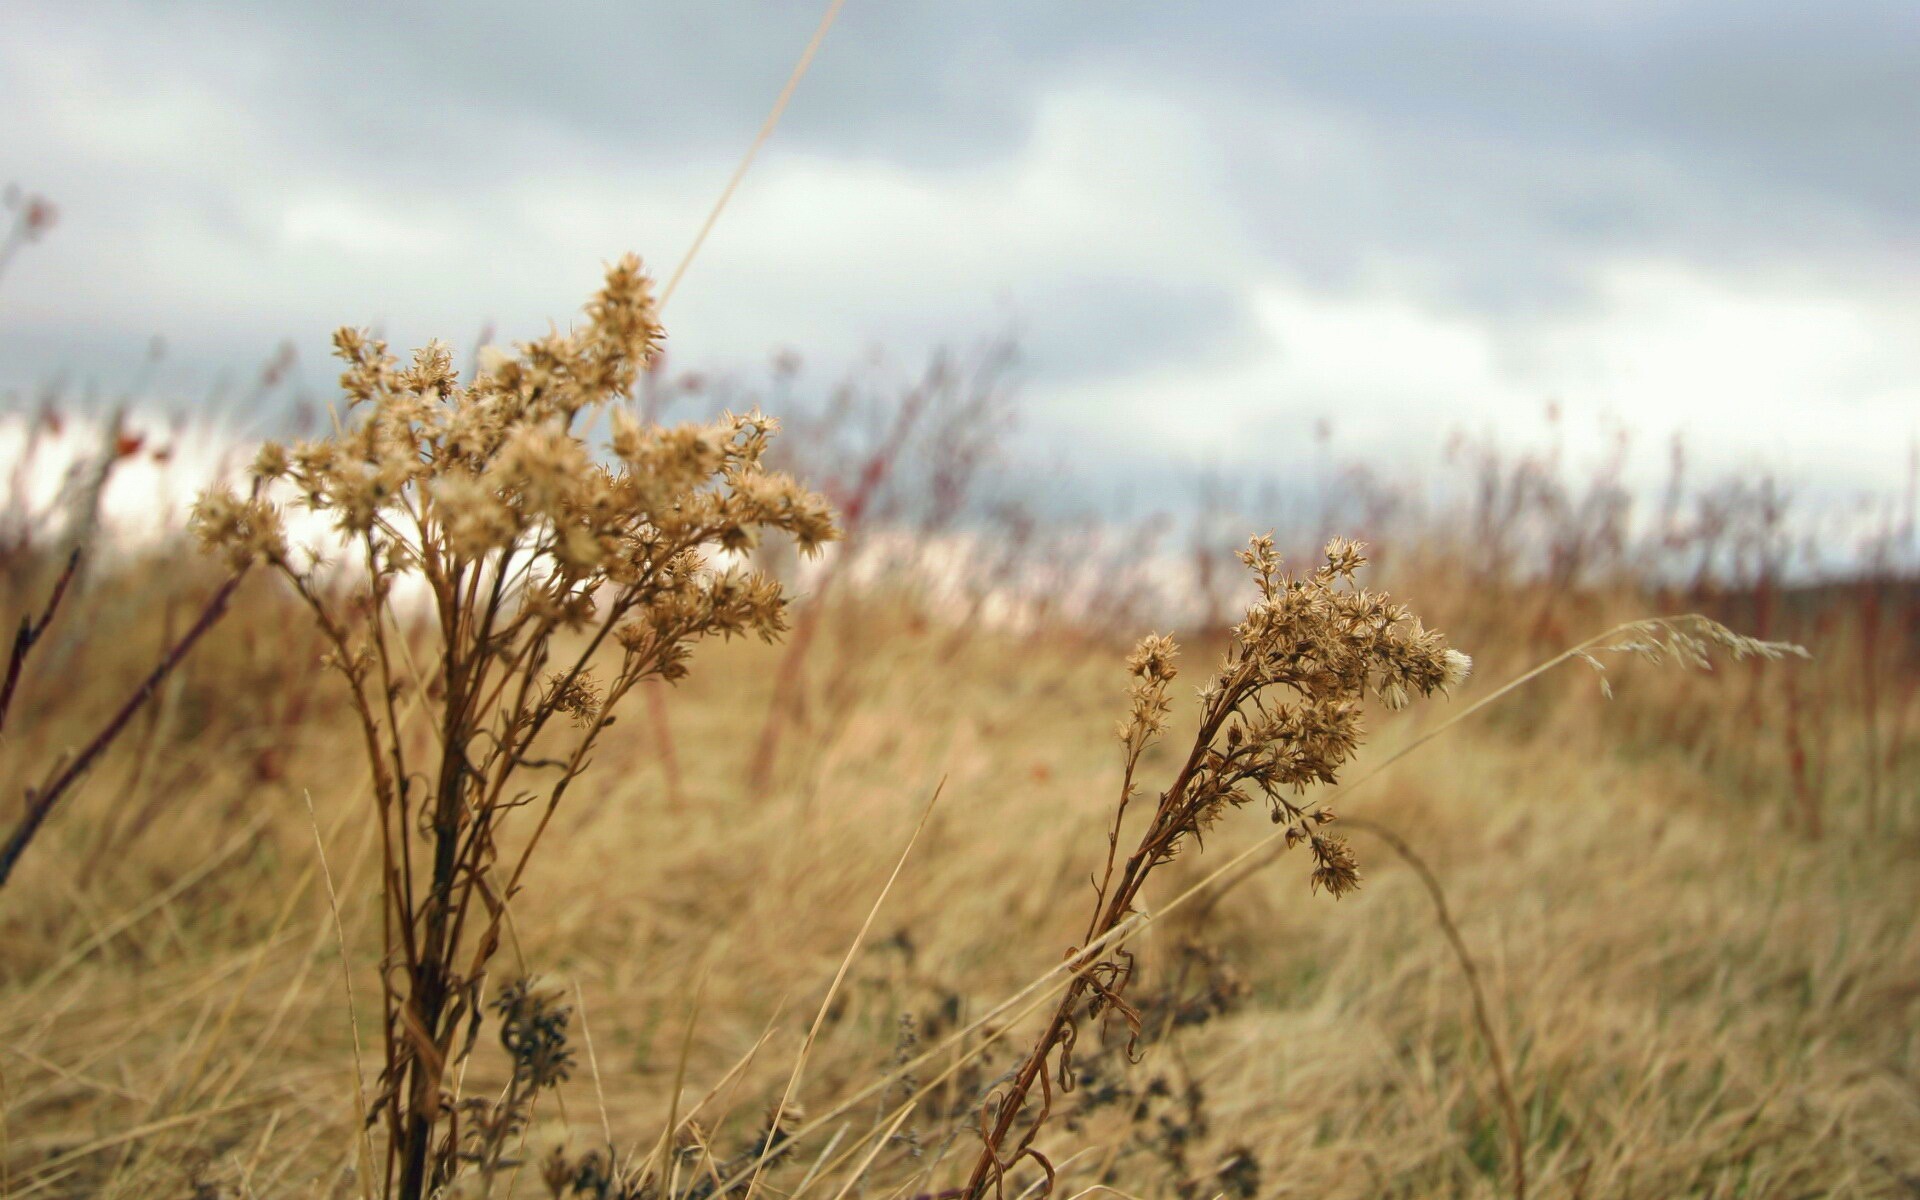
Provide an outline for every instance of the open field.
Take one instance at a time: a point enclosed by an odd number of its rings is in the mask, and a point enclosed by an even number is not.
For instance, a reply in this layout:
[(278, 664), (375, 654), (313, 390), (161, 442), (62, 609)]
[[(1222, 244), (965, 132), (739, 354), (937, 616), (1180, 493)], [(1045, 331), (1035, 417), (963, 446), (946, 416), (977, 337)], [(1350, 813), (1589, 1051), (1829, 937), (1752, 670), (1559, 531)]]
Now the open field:
[[(1913, 202), (1920, 71), (1913, 4), (931, 4), (267, 3), (25, 4), (0, 8), (0, 141), (26, 175), (0, 196), (0, 875), (0, 1200), (1920, 1200), (1920, 207)], [(574, 271), (631, 242), (657, 256), (616, 258), (571, 320)]]
[[(1920, 1191), (1920, 893), (1913, 594), (1896, 587), (1657, 589), (1619, 575), (1559, 587), (1479, 568), (1461, 540), (1389, 557), (1372, 577), (1478, 662), (1465, 686), (1397, 713), (1370, 702), (1365, 746), (1348, 780), (1571, 642), (1634, 617), (1704, 605), (1736, 627), (1807, 644), (1812, 661), (1726, 665), (1706, 675), (1612, 657), (1602, 680), (1577, 660), (1480, 712), (1339, 800), (1364, 883), (1342, 899), (1310, 891), (1305, 847), (1160, 912), (1209, 871), (1272, 830), (1256, 806), (1227, 817), (1156, 876), (1137, 907), (1157, 919), (1132, 936), (1138, 1063), (1118, 1015), (1082, 1021), (1071, 1093), (1036, 1138), (1065, 1196), (1101, 1184), (1135, 1196), (1507, 1196), (1516, 1193), (1511, 1127), (1487, 1032), (1508, 1078), (1531, 1196), (1904, 1196)], [(1019, 629), (977, 621), (885, 577), (798, 599), (804, 653), (750, 639), (702, 644), (677, 685), (643, 684), (621, 707), (512, 899), (486, 996), (523, 974), (543, 976), (569, 1011), (570, 1072), (513, 1134), (492, 1194), (547, 1195), (539, 1166), (555, 1141), (657, 1167), (649, 1194), (704, 1196), (753, 1159), (817, 1015), (817, 1031), (758, 1189), (768, 1195), (920, 1195), (960, 1186), (979, 1147), (979, 1104), (1028, 1051), (1044, 1012), (1026, 1003), (961, 1034), (1078, 945), (1121, 779), (1127, 648), (1146, 629), (1052, 615)], [(260, 572), (47, 823), (0, 894), (0, 1193), (9, 1196), (358, 1196), (383, 1151), (357, 1135), (382, 1059), (380, 854), (360, 736), (319, 634), (280, 581)], [(89, 568), (28, 662), (1, 759), (10, 825), (24, 790), (97, 729), (221, 582), (219, 566), (183, 545)], [(1192, 689), (1226, 644), (1219, 628), (1185, 632), (1170, 729), (1139, 762), (1149, 802), (1193, 734)], [(510, 1073), (491, 1018), (447, 1077), (461, 1098), (506, 1095)], [(1430, 868), (1484, 993), (1486, 1028), (1427, 888), (1375, 829), (1397, 836)], [(8, 566), (8, 613), (38, 609), (59, 561), (27, 547)], [(422, 753), (434, 739), (432, 690), (401, 692), (394, 721), (405, 744)], [(1008, 1174), (1008, 1196), (1041, 1178), (1032, 1158)], [(425, 661), (436, 637), (423, 621), (404, 633)], [(770, 722), (779, 730), (772, 761), (755, 767)], [(505, 861), (527, 833), (503, 825)]]
[[(1905, 312), (1904, 276), (1875, 320), (1851, 326), (1817, 288), (1774, 312), (1729, 275), (1724, 298), (1643, 255), (1657, 303), (1587, 345), (1571, 285), (1493, 287), (1364, 246), (1353, 264), (1207, 281), (1202, 260), (1250, 261), (1234, 235), (1206, 255), (1096, 228), (1165, 113), (1105, 110), (1124, 169), (989, 187), (995, 222), (1058, 214), (1072, 270), (1059, 324), (1093, 331), (1078, 385), (1055, 359), (1056, 423), (1013, 458), (1013, 334), (882, 384), (860, 376), (821, 395), (786, 351), (763, 386), (668, 371), (661, 313), (778, 121), (842, 5), (833, 0), (759, 132), (663, 286), (623, 257), (572, 325), (530, 342), (391, 353), (377, 331), (340, 329), (338, 384), (317, 395), (290, 342), (228, 399), (159, 416), (159, 340), (118, 402), (49, 385), (0, 409), (0, 615), (16, 632), (0, 686), (0, 1200), (507, 1200), (1158, 1200), (1916, 1197), (1920, 1177), (1920, 442), (1897, 497), (1842, 443), (1909, 394), (1876, 339)], [(1439, 479), (1421, 478), (1408, 448), (1492, 381), (1502, 421), (1537, 380), (1640, 382), (1666, 355), (1666, 402), (1708, 379), (1707, 409), (1774, 408), (1696, 463), (1675, 433), (1663, 490), (1630, 466), (1628, 420), (1583, 438), (1547, 404), (1546, 447), (1526, 452), (1461, 416)], [(815, 202), (849, 228), (964, 244), (934, 192), (862, 142), (859, 177), (911, 201), (904, 217), (857, 216), (834, 189)], [(1353, 463), (1259, 397), (1302, 383), (1401, 456)], [(1507, 149), (1556, 166), (1542, 209), (1580, 240), (1634, 224), (1560, 159)], [(1084, 512), (1019, 478), (1080, 437), (1115, 499)], [(1841, 464), (1805, 492), (1732, 458), (1786, 431)], [(218, 218), (260, 244), (368, 233), (353, 203), (290, 220)], [(1172, 450), (1205, 408), (1237, 444), (1192, 471), (1197, 504), (1155, 511), (1194, 460)], [(50, 201), (10, 187), (0, 271), (56, 223)], [(885, 240), (770, 276), (818, 310), (844, 260), (888, 258)], [(1099, 307), (1160, 258), (1214, 290)], [(1149, 226), (1235, 223), (1144, 175)], [(1487, 256), (1462, 219), (1487, 207), (1465, 190), (1431, 206), (1467, 258)], [(1188, 343), (1130, 374), (1119, 362), (1187, 307)], [(1422, 173), (1355, 192), (1421, 198), (1410, 246), (1433, 241)], [(1423, 120), (1385, 154), (1460, 158)], [(505, 207), (546, 228), (592, 221), (521, 197)], [(1830, 420), (1794, 407), (1836, 381), (1856, 389)], [(420, 207), (376, 236), (411, 251)], [(1111, 411), (1143, 419), (1123, 438), (1092, 433)], [(500, 142), (566, 140), (502, 119)]]

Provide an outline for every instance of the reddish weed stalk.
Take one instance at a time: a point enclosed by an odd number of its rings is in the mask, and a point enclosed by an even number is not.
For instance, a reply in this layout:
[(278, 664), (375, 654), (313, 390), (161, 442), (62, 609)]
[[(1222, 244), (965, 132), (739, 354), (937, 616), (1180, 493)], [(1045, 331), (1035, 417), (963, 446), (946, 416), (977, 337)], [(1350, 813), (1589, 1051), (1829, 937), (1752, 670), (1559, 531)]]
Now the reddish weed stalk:
[[(748, 785), (753, 792), (763, 792), (771, 780), (784, 727), (800, 706), (806, 661), (824, 615), (826, 601), (850, 557), (850, 544), (830, 561), (816, 584), (816, 589), (802, 613), (775, 675), (774, 689), (749, 768)], [(839, 504), (845, 539), (850, 543), (859, 533), (925, 406), (930, 388), (920, 387), (909, 393), (896, 411), (886, 437), (865, 461), (851, 490)]]
[[(0, 849), (0, 886), (4, 886), (24, 851), (62, 799), (128, 727), (136, 713), (150, 702), (164, 681), (223, 616), (246, 570), (242, 568), (220, 585), (183, 636), (169, 647), (149, 674), (81, 750), (57, 764), (45, 782), (26, 791), (24, 815)], [(39, 620), (24, 619), (15, 640), (0, 706), (0, 725), (8, 714), (25, 660), (52, 619), (65, 596), (81, 557), (77, 549), (70, 557)]]

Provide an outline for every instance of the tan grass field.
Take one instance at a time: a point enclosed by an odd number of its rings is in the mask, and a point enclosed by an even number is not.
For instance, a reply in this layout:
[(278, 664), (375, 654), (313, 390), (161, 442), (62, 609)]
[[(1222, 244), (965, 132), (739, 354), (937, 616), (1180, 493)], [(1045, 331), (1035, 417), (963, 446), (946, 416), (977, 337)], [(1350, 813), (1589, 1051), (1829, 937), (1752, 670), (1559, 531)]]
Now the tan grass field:
[[(872, 447), (834, 462), (830, 427), (762, 464), (772, 426), (756, 416), (668, 428), (633, 403), (661, 333), (648, 280), (623, 260), (576, 330), (486, 356), (464, 381), (441, 346), (403, 366), (358, 332), (342, 332), (344, 414), (331, 437), (259, 452), (251, 491), (209, 493), (177, 537), (116, 549), (100, 530), (101, 495), (119, 462), (164, 452), (115, 421), (50, 512), (6, 511), (4, 607), (15, 626), (0, 731), (0, 1197), (824, 1197), (1142, 1197), (1895, 1197), (1920, 1193), (1920, 793), (1920, 598), (1883, 557), (1824, 587), (1788, 586), (1770, 489), (1704, 497), (1695, 532), (1659, 544), (1698, 571), (1650, 568), (1618, 505), (1585, 502), (1530, 464), (1477, 460), (1480, 506), (1392, 526), (1378, 567), (1339, 540), (1281, 572), (1257, 539), (1245, 563), (1147, 588), (1045, 539), (1025, 539), (1015, 622), (901, 569), (843, 569), (861, 551), (916, 538), (889, 486), (951, 497), (975, 462), (960, 433), (992, 408), (944, 374), (883, 415)], [(292, 545), (280, 509), (307, 506), (342, 532), (324, 565)], [(1148, 594), (1189, 600), (1176, 659)], [(826, 566), (801, 574), (781, 540), (842, 543)], [(916, 420), (946, 460), (909, 455)], [(1045, 595), (1092, 569), (1092, 595)], [(1165, 571), (1142, 537), (1133, 566)]]
[[(834, 0), (665, 285), (622, 258), (574, 325), (531, 343), (391, 356), (373, 333), (341, 330), (339, 388), (305, 411), (310, 439), (282, 446), (193, 426), (47, 395), (0, 418), (0, 618), (17, 630), (0, 692), (0, 1200), (1163, 1200), (1920, 1197), (1920, 449), (1905, 494), (1810, 518), (1771, 477), (1693, 485), (1677, 440), (1664, 502), (1627, 487), (1623, 430), (1588, 479), (1570, 478), (1561, 446), (1515, 458), (1491, 435), (1457, 437), (1448, 502), (1393, 464), (1335, 464), (1324, 423), (1317, 480), (1282, 480), (1280, 517), (1209, 476), (1198, 512), (1157, 522), (1044, 520), (985, 484), (1013, 414), (1003, 386), (1011, 345), (940, 358), (898, 396), (849, 386), (776, 417), (664, 367), (662, 312), (774, 129), (843, 6)], [(0, 271), (57, 221), (47, 198), (8, 188)], [(290, 387), (292, 350), (268, 363), (239, 412), (255, 428)], [(187, 466), (223, 480), (193, 502), (128, 492)]]
[[(956, 1186), (976, 1148), (979, 1093), (1024, 1053), (1037, 1018), (988, 1023), (1005, 1037), (920, 1102), (862, 1173), (842, 1152), (891, 1118), (900, 1084), (837, 1113), (834, 1106), (1056, 964), (1079, 937), (1120, 773), (1126, 629), (955, 630), (900, 595), (840, 599), (810, 659), (806, 701), (768, 788), (745, 782), (780, 650), (739, 641), (699, 649), (689, 679), (664, 691), (679, 784), (669, 788), (656, 724), (637, 697), (604, 741), (511, 908), (510, 934), (489, 987), (524, 970), (558, 983), (573, 1008), (571, 1077), (538, 1102), (530, 1137), (647, 1156), (672, 1110), (684, 1116), (673, 1194), (705, 1195), (780, 1098), (806, 1030), (931, 796), (940, 796), (824, 1018), (795, 1099), (815, 1129), (757, 1185), (768, 1194), (914, 1195)], [(1432, 866), (1474, 959), (1522, 1114), (1530, 1194), (1546, 1196), (1902, 1196), (1920, 1187), (1920, 1068), (1914, 1036), (1920, 974), (1911, 723), (1877, 733), (1891, 768), (1867, 803), (1847, 625), (1830, 623), (1813, 661), (1692, 678), (1639, 665), (1616, 668), (1611, 702), (1578, 663), (1463, 724), (1342, 801), (1340, 811), (1393, 829)], [(321, 646), (268, 578), (253, 577), (223, 623), (45, 829), (0, 897), (0, 1039), (6, 1196), (358, 1196), (354, 1041), (369, 1090), (378, 1061), (378, 900), (366, 774), (337, 681), (316, 669)], [(1122, 1029), (1085, 1029), (1075, 1063), (1087, 1076), (1038, 1139), (1067, 1196), (1101, 1185), (1137, 1196), (1494, 1196), (1513, 1192), (1497, 1085), (1463, 977), (1416, 875), (1375, 837), (1351, 830), (1365, 883), (1338, 902), (1309, 891), (1303, 850), (1156, 922), (1134, 939), (1146, 1045), (1128, 1066)], [(6, 787), (87, 734), (218, 578), (169, 558), (94, 577), (29, 677), (6, 741)], [(1435, 566), (1401, 565), (1388, 582), (1481, 663), (1454, 699), (1371, 715), (1360, 769), (1545, 654), (1513, 630), (1540, 594), (1478, 592)], [(1818, 772), (1821, 836), (1806, 833), (1780, 746), (1782, 677), (1830, 712)], [(1151, 886), (1149, 913), (1270, 826), (1253, 811), (1235, 813)], [(460, 1071), (465, 1095), (497, 1093), (506, 1061), (488, 1031)], [(1650, 599), (1593, 594), (1556, 619), (1595, 632)], [(356, 1004), (351, 1022), (323, 871), (335, 886)], [(547, 1195), (531, 1164), (497, 1194)], [(1142, 766), (1158, 779), (1173, 755), (1160, 748)], [(11, 588), (21, 609), (46, 575)], [(930, 1082), (952, 1053), (912, 1072)]]

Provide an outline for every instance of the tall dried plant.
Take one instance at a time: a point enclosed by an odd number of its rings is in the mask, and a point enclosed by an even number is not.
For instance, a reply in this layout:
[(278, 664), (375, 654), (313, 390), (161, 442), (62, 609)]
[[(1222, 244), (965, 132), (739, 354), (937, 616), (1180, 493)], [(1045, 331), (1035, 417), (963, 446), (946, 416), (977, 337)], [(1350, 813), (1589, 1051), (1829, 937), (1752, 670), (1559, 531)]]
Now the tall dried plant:
[(1072, 1057), (1081, 1019), (1118, 1015), (1137, 1037), (1141, 1019), (1125, 997), (1134, 959), (1114, 932), (1133, 915), (1146, 880), (1234, 808), (1262, 799), (1290, 845), (1305, 845), (1313, 857), (1312, 886), (1337, 897), (1359, 886), (1357, 864), (1344, 839), (1325, 830), (1334, 814), (1301, 798), (1310, 786), (1333, 783), (1362, 740), (1362, 701), (1372, 693), (1393, 709), (1463, 682), (1472, 663), (1387, 596), (1358, 587), (1354, 577), (1366, 561), (1355, 543), (1335, 539), (1317, 568), (1300, 579), (1284, 573), (1270, 537), (1259, 537), (1239, 557), (1254, 574), (1258, 596), (1238, 625), (1218, 671), (1199, 691), (1199, 726), (1185, 759), (1159, 799), (1131, 855), (1117, 860), (1123, 821), (1139, 786), (1137, 778), (1145, 751), (1165, 730), (1173, 707), (1168, 688), (1177, 675), (1175, 643), (1167, 636), (1147, 636), (1129, 657), (1129, 712), (1118, 728), (1123, 752), (1123, 784), (1108, 836), (1107, 855), (1080, 950), (1073, 951), (1073, 977), (1042, 1033), (1007, 1085), (989, 1096), (980, 1129), (983, 1144), (963, 1193), (970, 1200), (1000, 1189), (1006, 1172), (1025, 1159), (1035, 1160), (1051, 1189), (1053, 1166), (1033, 1144), (1052, 1111), (1055, 1082), (1065, 1092), (1073, 1087)]
[[(306, 604), (331, 645), (327, 664), (342, 677), (363, 738), (382, 846), (385, 1067), (374, 1111), (389, 1133), (384, 1182), (387, 1194), (417, 1200), (447, 1180), (462, 1140), (448, 1072), (472, 1043), (504, 918), (542, 835), (623, 698), (645, 680), (681, 678), (694, 641), (748, 632), (772, 640), (784, 631), (786, 598), (776, 580), (719, 562), (777, 529), (809, 553), (837, 535), (827, 503), (760, 463), (777, 425), (758, 413), (668, 429), (640, 421), (624, 404), (662, 337), (648, 280), (632, 256), (611, 267), (581, 329), (484, 355), (471, 383), (460, 382), (446, 346), (431, 343), (403, 367), (380, 342), (349, 328), (335, 335), (350, 423), (332, 437), (292, 447), (267, 444), (254, 466), (265, 491), (204, 495), (193, 517), (201, 540), (239, 565), (264, 560)], [(340, 559), (290, 547), (274, 497), (290, 491), (292, 502), (332, 518)], [(417, 672), (403, 629), (410, 605), (433, 621), (435, 657)], [(424, 708), (435, 737), (423, 754), (406, 729), (411, 705)], [(503, 854), (500, 837), (512, 813), (529, 824)], [(604, 413), (611, 435), (598, 449), (586, 437)]]

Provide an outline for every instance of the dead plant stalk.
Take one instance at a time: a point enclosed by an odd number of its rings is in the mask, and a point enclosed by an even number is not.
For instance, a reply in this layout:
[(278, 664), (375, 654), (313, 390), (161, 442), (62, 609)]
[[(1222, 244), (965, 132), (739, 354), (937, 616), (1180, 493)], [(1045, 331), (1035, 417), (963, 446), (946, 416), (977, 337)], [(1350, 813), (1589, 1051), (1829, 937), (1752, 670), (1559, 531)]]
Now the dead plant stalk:
[[(1337, 897), (1358, 886), (1358, 869), (1344, 840), (1321, 830), (1334, 816), (1324, 806), (1309, 810), (1295, 800), (1312, 784), (1330, 784), (1360, 744), (1360, 701), (1371, 692), (1395, 708), (1463, 681), (1471, 663), (1387, 597), (1358, 588), (1353, 579), (1365, 560), (1354, 543), (1333, 541), (1319, 567), (1300, 580), (1283, 573), (1271, 539), (1262, 537), (1239, 556), (1255, 575), (1259, 596), (1238, 626), (1218, 673), (1200, 690), (1201, 720), (1191, 748), (1154, 810), (1134, 852), (1117, 865), (1118, 844), (1142, 755), (1167, 725), (1176, 649), (1170, 638), (1149, 635), (1130, 656), (1130, 712), (1119, 728), (1124, 757), (1123, 781), (1083, 946), (1104, 948), (1070, 951), (1072, 977), (1044, 1030), (1004, 1091), (990, 1097), (982, 1117), (982, 1147), (963, 1192), (968, 1200), (978, 1200), (990, 1186), (999, 1194), (1006, 1171), (1027, 1157), (1038, 1163), (1051, 1190), (1055, 1167), (1033, 1144), (1053, 1108), (1053, 1086), (1073, 1090), (1072, 1055), (1080, 1018), (1118, 1014), (1137, 1037), (1141, 1020), (1123, 996), (1133, 970), (1133, 956), (1111, 935), (1135, 914), (1138, 896), (1151, 874), (1233, 808), (1263, 796), (1274, 822), (1286, 826), (1286, 844), (1307, 844), (1314, 858), (1313, 885)], [(1023, 1131), (1015, 1133), (1037, 1085), (1040, 1098)]]
[[(347, 328), (335, 337), (351, 424), (327, 440), (262, 448), (254, 472), (268, 490), (246, 500), (222, 491), (203, 496), (194, 516), (200, 537), (239, 566), (264, 560), (307, 606), (331, 647), (326, 663), (343, 678), (371, 773), (382, 855), (384, 1067), (373, 1105), (387, 1127), (386, 1194), (413, 1200), (432, 1194), (469, 1161), (491, 1172), (515, 1114), (475, 1111), (483, 1146), (471, 1146), (442, 1084), (478, 1036), (482, 987), (508, 908), (539, 842), (622, 699), (643, 681), (680, 679), (695, 640), (750, 632), (772, 641), (785, 629), (786, 598), (776, 580), (716, 564), (718, 553), (749, 550), (767, 530), (791, 535), (805, 553), (838, 535), (825, 502), (760, 463), (777, 423), (757, 413), (667, 429), (638, 421), (622, 403), (661, 339), (649, 282), (631, 256), (610, 268), (581, 328), (503, 351), (489, 347), (472, 382), (461, 383), (444, 344), (426, 346), (404, 368), (381, 343)], [(404, 587), (423, 595), (439, 645), (423, 695), (436, 732), (430, 762), (414, 762), (396, 700), (416, 683), (395, 637), (412, 619), (395, 596)], [(272, 490), (333, 519), (345, 573), (323, 548), (289, 546)], [(564, 1013), (523, 987), (511, 1049), (518, 1057), (547, 1055), (543, 1021), (564, 1022)], [(564, 1076), (564, 1061), (528, 1062), (522, 1101)], [(534, 810), (514, 852), (502, 857), (501, 832), (512, 812)], [(582, 437), (600, 411), (611, 414), (611, 439), (598, 449)]]

